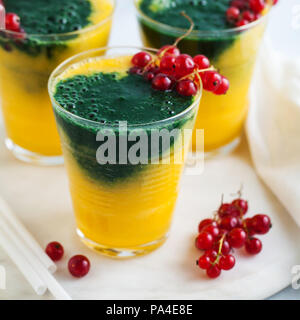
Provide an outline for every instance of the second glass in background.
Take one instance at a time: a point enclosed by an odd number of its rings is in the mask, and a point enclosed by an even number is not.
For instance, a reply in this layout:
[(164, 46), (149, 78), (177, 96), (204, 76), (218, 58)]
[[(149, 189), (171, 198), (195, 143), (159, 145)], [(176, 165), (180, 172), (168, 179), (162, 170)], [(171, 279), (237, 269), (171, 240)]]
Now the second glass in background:
[[(91, 24), (77, 31), (58, 34), (26, 34), (4, 30), (0, 34), (0, 96), (6, 134), (6, 144), (15, 157), (24, 161), (38, 164), (51, 165), (62, 163), (61, 148), (52, 109), (47, 90), (47, 84), (49, 76), (56, 66), (67, 58), (82, 51), (107, 45), (110, 32), (115, 2), (114, 0), (91, 0), (93, 11), (91, 15)], [(65, 9), (72, 15), (72, 4)]]
[[(203, 92), (203, 97), (196, 122), (195, 129), (204, 129), (205, 145), (205, 152), (207, 156), (228, 152), (238, 145), (243, 125), (247, 116), (248, 107), (249, 103), (248, 98), (248, 93), (257, 53), (265, 30), (267, 19), (267, 15), (254, 22), (242, 27), (237, 28), (213, 31), (201, 31), (195, 30), (187, 37), (180, 42), (178, 46), (182, 52), (194, 56), (198, 54), (203, 54), (207, 56), (220, 73), (228, 78), (230, 82), (230, 88), (226, 95), (221, 96), (217, 96), (207, 91)], [(138, 21), (143, 42), (145, 46), (159, 48), (167, 44), (173, 44), (177, 38), (183, 35), (186, 30), (166, 25), (152, 19), (144, 14), (139, 7), (140, 0), (135, 0)], [(193, 145), (194, 151), (197, 146)]]

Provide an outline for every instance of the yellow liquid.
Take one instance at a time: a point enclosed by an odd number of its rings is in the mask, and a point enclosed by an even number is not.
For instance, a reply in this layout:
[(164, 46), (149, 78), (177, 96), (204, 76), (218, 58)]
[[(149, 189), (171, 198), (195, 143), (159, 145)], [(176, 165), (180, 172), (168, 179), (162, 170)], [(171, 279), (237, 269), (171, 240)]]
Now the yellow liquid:
[[(37, 56), (32, 56), (15, 48), (10, 52), (4, 50), (0, 47), (0, 96), (7, 136), (13, 143), (26, 150), (44, 156), (57, 156), (61, 154), (61, 149), (52, 109), (47, 90), (47, 82), (49, 76), (56, 66), (67, 58), (82, 51), (99, 47), (107, 46), (111, 25), (111, 18), (105, 22), (81, 33), (75, 38), (70, 40), (66, 40), (67, 48), (61, 50), (57, 50), (52, 58), (47, 58), (45, 54), (41, 54)], [(113, 10), (113, 2), (110, 0), (91, 0), (93, 7), (93, 13), (91, 17), (93, 24), (97, 24), (111, 15)], [(61, 41), (65, 41), (63, 35)]]
[[(170, 226), (173, 212), (178, 193), (178, 186), (183, 166), (183, 161), (179, 164), (173, 160), (180, 154), (184, 159), (184, 152), (188, 146), (183, 147), (181, 143), (175, 143), (170, 152), (170, 164), (148, 164), (144, 170), (132, 174), (133, 176), (116, 183), (110, 184), (100, 180), (96, 181), (85, 174), (73, 157), (75, 147), (71, 145), (69, 139), (64, 133), (63, 128), (59, 128), (70, 185), (70, 189), (78, 228), (82, 234), (83, 240), (86, 244), (104, 254), (111, 256), (118, 256), (121, 251), (130, 251), (134, 255), (140, 255), (152, 251), (163, 243)], [(58, 77), (56, 81), (78, 74), (88, 74), (93, 71), (112, 72), (125, 72), (131, 66), (129, 57), (103, 59), (78, 65), (74, 68), (67, 70)], [(197, 107), (189, 113), (189, 118), (182, 129), (192, 129), (196, 115)]]
[[(243, 125), (247, 116), (248, 108), (248, 93), (254, 67), (256, 57), (260, 42), (262, 38), (264, 29), (264, 25), (258, 25), (252, 29), (248, 30), (237, 39), (232, 46), (223, 53), (214, 64), (218, 70), (230, 80), (230, 87), (226, 95), (218, 96), (210, 92), (204, 91), (203, 96), (203, 101), (200, 106), (196, 122), (195, 129), (204, 129), (205, 145), (205, 151), (209, 152), (226, 145), (240, 136)], [(193, 148), (197, 147), (193, 143)]]

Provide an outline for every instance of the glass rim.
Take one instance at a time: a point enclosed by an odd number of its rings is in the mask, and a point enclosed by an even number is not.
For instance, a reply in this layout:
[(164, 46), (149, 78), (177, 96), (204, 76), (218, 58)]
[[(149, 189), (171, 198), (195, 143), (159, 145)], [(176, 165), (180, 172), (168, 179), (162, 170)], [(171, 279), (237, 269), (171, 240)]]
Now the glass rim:
[[(48, 92), (52, 102), (54, 108), (55, 108), (71, 117), (81, 121), (83, 121), (94, 126), (102, 126), (106, 128), (118, 128), (120, 120), (117, 124), (109, 124), (101, 123), (98, 121), (90, 120), (74, 114), (64, 108), (58, 103), (54, 97), (53, 92), (53, 85), (57, 76), (62, 75), (61, 71), (66, 69), (71, 66), (72, 61), (76, 60), (81, 57), (86, 56), (80, 61), (84, 61), (89, 58), (88, 56), (95, 53), (100, 52), (106, 52), (107, 50), (118, 49), (136, 49), (153, 53), (158, 51), (158, 49), (136, 46), (109, 46), (100, 48), (88, 50), (75, 55), (69, 58), (56, 67), (54, 71), (52, 72), (48, 81)], [(181, 112), (173, 116), (160, 120), (145, 123), (129, 124), (126, 126), (130, 128), (135, 127), (139, 128), (143, 127), (152, 126), (175, 120), (182, 117), (189, 112), (199, 105), (202, 95), (203, 89), (201, 85), (196, 96), (194, 96), (194, 101), (185, 109)], [(81, 62), (78, 61), (74, 63)], [(66, 66), (67, 68), (63, 70)]]
[[(247, 30), (257, 25), (266, 20), (272, 7), (270, 0), (266, 0), (268, 1), (267, 6), (267, 13), (262, 16), (258, 19), (246, 25), (240, 27), (236, 27), (219, 30), (194, 30), (185, 38), (188, 39), (197, 36), (216, 36), (222, 34), (229, 34)], [(139, 2), (142, 0), (133, 0), (135, 8), (139, 16), (151, 23), (158, 26), (160, 28), (172, 32), (177, 35), (181, 35), (187, 32), (188, 28), (181, 28), (172, 26), (158, 21), (151, 18), (144, 13), (139, 7)]]
[[(49, 39), (61, 37), (65, 37), (82, 34), (88, 32), (97, 28), (104, 24), (110, 20), (111, 20), (114, 14), (116, 8), (116, 4), (118, 0), (109, 0), (112, 2), (113, 6), (112, 10), (110, 14), (110, 15), (98, 22), (89, 26), (83, 28), (79, 30), (61, 33), (42, 34), (28, 33), (25, 32), (26, 37), (36, 38), (43, 39)], [(23, 36), (24, 34), (25, 33), (13, 31), (5, 29), (0, 29), (0, 34), (1, 32), (3, 33), (14, 36)]]

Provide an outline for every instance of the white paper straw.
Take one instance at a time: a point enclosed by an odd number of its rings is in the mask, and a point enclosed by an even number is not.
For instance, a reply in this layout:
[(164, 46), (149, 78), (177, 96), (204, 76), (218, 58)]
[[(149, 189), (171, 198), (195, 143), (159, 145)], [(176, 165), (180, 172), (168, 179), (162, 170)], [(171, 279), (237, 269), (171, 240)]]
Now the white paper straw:
[(46, 286), (55, 298), (61, 300), (71, 300), (70, 296), (64, 290), (48, 270), (41, 262), (36, 255), (31, 252), (25, 244), (18, 236), (18, 235), (15, 231), (11, 229), (11, 226), (7, 225), (5, 220), (0, 214), (0, 229), (5, 231), (8, 236), (8, 240), (3, 242), (3, 246), (7, 246), (8, 242), (10, 245), (11, 243), (20, 251), (27, 261), (31, 266), (35, 274), (37, 274), (40, 279), (44, 282)]
[(7, 254), (16, 265), (20, 271), (24, 276), (38, 295), (42, 295), (46, 292), (47, 288), (45, 283), (38, 275), (19, 249), (14, 246), (9, 236), (6, 231), (1, 228), (0, 233), (0, 244)]
[(63, 288), (57, 281), (51, 273), (46, 269), (45, 268), (46, 272), (39, 272), (43, 270), (40, 270), (39, 268), (38, 272), (42, 279), (46, 282), (48, 289), (57, 300), (72, 300), (70, 296), (68, 294)]
[(0, 3), (0, 29), (5, 29), (6, 25), (5, 24), (5, 10), (4, 6)]
[(19, 236), (40, 260), (43, 265), (52, 273), (53, 273), (58, 269), (54, 263), (43, 250), (37, 242), (24, 226), (18, 219), (6, 203), (1, 197), (0, 199), (0, 215), (15, 229), (15, 233), (19, 235)]

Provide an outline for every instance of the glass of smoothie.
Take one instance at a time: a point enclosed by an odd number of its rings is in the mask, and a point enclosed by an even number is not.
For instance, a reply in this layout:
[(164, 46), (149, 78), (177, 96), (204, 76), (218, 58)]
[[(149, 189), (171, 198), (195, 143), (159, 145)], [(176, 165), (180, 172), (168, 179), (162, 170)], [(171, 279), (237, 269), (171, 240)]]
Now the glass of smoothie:
[[(176, 39), (184, 34), (191, 24), (181, 14), (182, 10), (192, 19), (195, 25), (193, 31), (177, 45), (184, 52), (194, 56), (200, 53), (206, 55), (212, 63), (230, 82), (230, 87), (226, 95), (216, 95), (210, 92), (204, 92), (196, 123), (195, 129), (204, 129), (204, 143), (206, 156), (210, 156), (231, 151), (238, 145), (243, 125), (247, 116), (248, 106), (248, 93), (257, 53), (262, 39), (267, 20), (267, 14), (271, 6), (267, 3), (263, 14), (255, 21), (236, 27), (229, 23), (226, 12), (230, 6), (235, 2), (231, 0), (208, 0), (204, 1), (198, 0), (135, 0), (139, 25), (144, 45), (155, 48), (159, 48), (163, 45), (174, 43)], [(247, 0), (239, 1), (247, 6)]]
[[(52, 102), (61, 140), (77, 224), (77, 233), (86, 245), (106, 255), (116, 257), (129, 257), (146, 254), (160, 246), (166, 239), (170, 226), (178, 192), (178, 186), (182, 171), (185, 155), (188, 148), (201, 96), (201, 90), (194, 96), (184, 97), (173, 91), (164, 92), (153, 89), (150, 83), (141, 75), (130, 73), (132, 56), (142, 49), (118, 47), (88, 51), (73, 57), (62, 64), (54, 71), (49, 80), (49, 92)], [(172, 134), (169, 143), (164, 144), (161, 138), (152, 141), (152, 136), (163, 131)], [(116, 149), (109, 149), (106, 153), (101, 150), (111, 137), (115, 137)], [(136, 134), (141, 136), (137, 139), (129, 139)], [(104, 131), (107, 135), (107, 139), (101, 138)], [(131, 158), (133, 154), (138, 155), (139, 159)], [(183, 136), (187, 130), (191, 135)], [(107, 161), (109, 151), (112, 156)], [(135, 143), (139, 140), (139, 148)]]
[(6, 13), (16, 13), (20, 18), (20, 31), (0, 30), (0, 96), (6, 132), (6, 145), (17, 158), (24, 161), (38, 164), (53, 165), (61, 163), (63, 159), (58, 135), (51, 105), (47, 91), (47, 82), (50, 75), (56, 66), (67, 58), (82, 51), (99, 47), (105, 46), (108, 41), (114, 8), (114, 0), (29, 0), (4, 0)]

